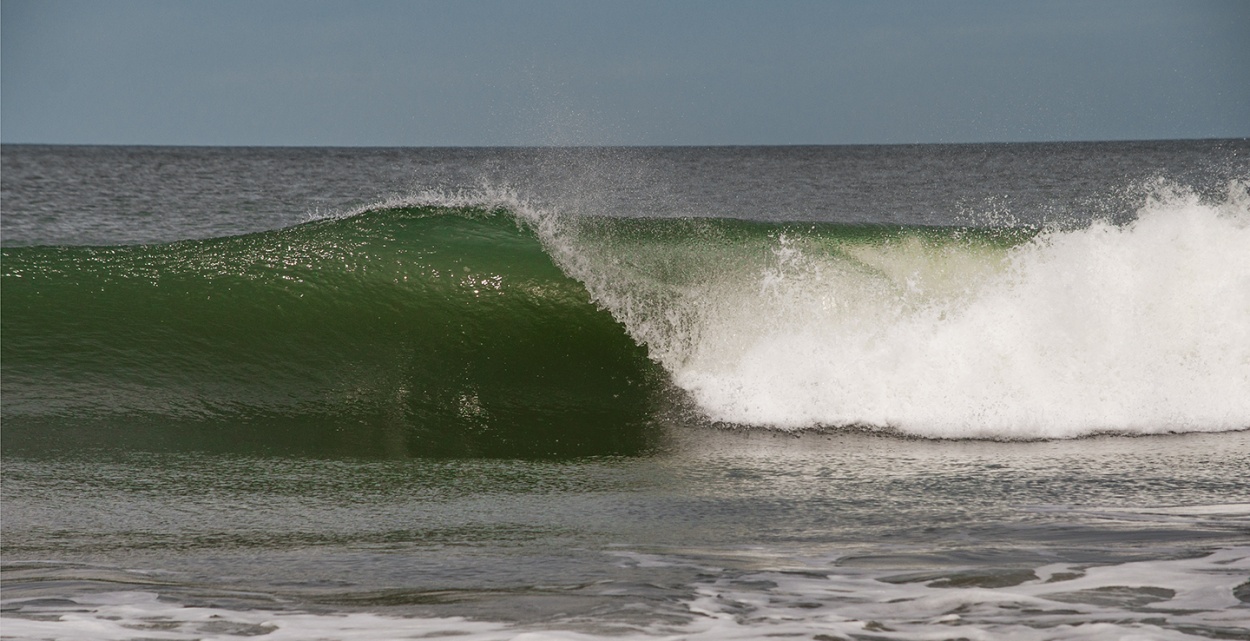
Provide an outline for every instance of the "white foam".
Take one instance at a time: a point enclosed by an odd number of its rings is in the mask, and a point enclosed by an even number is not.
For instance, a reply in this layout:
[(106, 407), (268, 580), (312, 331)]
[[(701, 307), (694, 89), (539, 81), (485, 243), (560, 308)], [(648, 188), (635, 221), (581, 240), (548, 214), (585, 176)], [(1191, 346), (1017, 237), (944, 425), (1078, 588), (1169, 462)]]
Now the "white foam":
[[(338, 641), (371, 641), (390, 638), (436, 638), (451, 636), (469, 641), (510, 638), (499, 633), (507, 627), (497, 623), (472, 622), (461, 618), (406, 619), (369, 613), (317, 614), (302, 612), (241, 611), (212, 607), (195, 607), (160, 600), (157, 594), (139, 591), (124, 591), (73, 597), (74, 604), (55, 607), (26, 607), (22, 613), (27, 616), (38, 613), (43, 619), (6, 617), (3, 624), (4, 639), (55, 639), (59, 641), (124, 641), (137, 638), (178, 640), (191, 639), (213, 640), (251, 638), (277, 641), (285, 640), (324, 639)], [(21, 602), (8, 602), (9, 607), (20, 607)]]
[(926, 437), (1055, 438), (1102, 432), (1224, 431), (1250, 427), (1250, 201), (1244, 184), (1236, 184), (1224, 203), (1202, 203), (1193, 194), (1165, 190), (1153, 194), (1132, 223), (1120, 226), (1099, 222), (1080, 230), (1050, 232), (1000, 255), (987, 248), (945, 246), (928, 252), (905, 245), (862, 249), (856, 264), (779, 239), (775, 263), (756, 277), (698, 302), (696, 339), (644, 336), (707, 414), (717, 420), (787, 429), (852, 424), (887, 427)]
[(1250, 624), (1250, 609), (1232, 594), (1250, 569), (1250, 549), (1224, 549), (1203, 558), (1136, 562), (1088, 568), (1060, 564), (1034, 569), (1035, 578), (1014, 586), (997, 588), (944, 586), (940, 581), (882, 583), (876, 573), (841, 570), (824, 579), (801, 575), (762, 574), (745, 579), (770, 579), (778, 585), (766, 594), (737, 589), (727, 581), (705, 589), (699, 602), (712, 613), (750, 611), (755, 619), (819, 622), (827, 631), (849, 637), (887, 629), (889, 638), (918, 639), (962, 637), (972, 639), (1191, 638), (1182, 630), (1198, 628), (1245, 631)]

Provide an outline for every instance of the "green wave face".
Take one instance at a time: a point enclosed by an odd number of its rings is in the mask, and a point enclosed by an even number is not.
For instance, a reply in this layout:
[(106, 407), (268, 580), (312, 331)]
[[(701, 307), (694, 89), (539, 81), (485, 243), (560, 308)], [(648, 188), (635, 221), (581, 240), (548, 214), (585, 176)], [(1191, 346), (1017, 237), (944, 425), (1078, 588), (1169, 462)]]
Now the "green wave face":
[(507, 212), (419, 207), (384, 210), (249, 236), (151, 246), (14, 248), (3, 251), (2, 351), (5, 449), (32, 453), (67, 448), (114, 447), (351, 456), (563, 456), (635, 454), (654, 446), (650, 415), (666, 383), (658, 368), (610, 315), (592, 303), (586, 289), (555, 266), (536, 236)]

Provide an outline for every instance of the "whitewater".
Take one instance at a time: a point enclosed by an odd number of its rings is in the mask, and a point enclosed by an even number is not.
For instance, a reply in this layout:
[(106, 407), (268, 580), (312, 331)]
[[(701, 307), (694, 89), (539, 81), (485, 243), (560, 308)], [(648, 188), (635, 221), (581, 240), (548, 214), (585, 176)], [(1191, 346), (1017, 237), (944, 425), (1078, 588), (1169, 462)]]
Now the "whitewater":
[(1244, 184), (1230, 186), (1228, 201), (1206, 204), (1190, 194), (1152, 194), (1133, 222), (1121, 226), (1098, 222), (1081, 230), (1046, 232), (1006, 251), (953, 241), (934, 243), (902, 238), (872, 247), (839, 248), (844, 254), (834, 259), (800, 240), (779, 239), (773, 264), (754, 290), (699, 310), (701, 341), (674, 365), (675, 378), (717, 420), (794, 429), (822, 425), (870, 425), (925, 437), (1060, 438), (1102, 432), (1146, 433), (1239, 429), (1250, 425), (1250, 230), (1250, 200)]

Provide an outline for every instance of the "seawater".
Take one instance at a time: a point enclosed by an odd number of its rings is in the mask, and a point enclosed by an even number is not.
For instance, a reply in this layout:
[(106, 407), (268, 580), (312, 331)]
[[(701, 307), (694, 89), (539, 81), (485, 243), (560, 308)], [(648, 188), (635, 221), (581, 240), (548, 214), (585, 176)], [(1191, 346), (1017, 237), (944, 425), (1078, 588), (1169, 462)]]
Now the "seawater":
[(1242, 638), (1250, 634), (1250, 467), (1250, 193), (1250, 144), (1237, 141), (866, 147), (586, 149), (215, 149), (4, 146), (2, 182), (3, 635), (15, 638), (762, 638)]

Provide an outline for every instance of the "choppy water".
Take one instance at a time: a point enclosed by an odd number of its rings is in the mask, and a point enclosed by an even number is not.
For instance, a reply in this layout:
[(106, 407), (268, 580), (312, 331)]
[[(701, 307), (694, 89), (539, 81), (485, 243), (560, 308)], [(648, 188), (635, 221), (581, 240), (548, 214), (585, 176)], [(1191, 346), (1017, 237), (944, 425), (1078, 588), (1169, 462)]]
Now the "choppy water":
[(1250, 145), (1243, 141), (1031, 145), (668, 149), (222, 149), (3, 147), (2, 279), (4, 636), (19, 638), (591, 638), (606, 635), (647, 638), (1120, 638), (1243, 638), (1250, 635), (1250, 225)]

